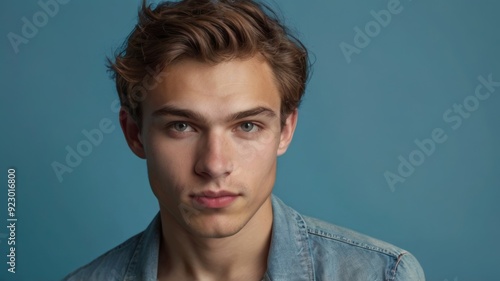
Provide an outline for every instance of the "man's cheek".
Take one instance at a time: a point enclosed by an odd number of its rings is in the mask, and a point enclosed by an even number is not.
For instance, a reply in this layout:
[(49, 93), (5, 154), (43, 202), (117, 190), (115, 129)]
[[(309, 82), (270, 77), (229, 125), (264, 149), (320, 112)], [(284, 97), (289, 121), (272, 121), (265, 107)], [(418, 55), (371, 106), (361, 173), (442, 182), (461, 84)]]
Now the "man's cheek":
[(166, 192), (171, 193), (178, 184), (180, 182), (180, 178), (181, 174), (179, 170), (178, 165), (175, 165), (167, 160), (163, 160), (161, 158), (148, 159), (148, 172), (155, 182), (158, 188), (162, 189)]
[(264, 158), (269, 153), (275, 153), (270, 151), (276, 148), (279, 141), (279, 136), (276, 132), (270, 131), (266, 131), (254, 139), (251, 138), (247, 139), (240, 139), (235, 142), (236, 149), (237, 153), (242, 160), (247, 161), (251, 161), (260, 158)]

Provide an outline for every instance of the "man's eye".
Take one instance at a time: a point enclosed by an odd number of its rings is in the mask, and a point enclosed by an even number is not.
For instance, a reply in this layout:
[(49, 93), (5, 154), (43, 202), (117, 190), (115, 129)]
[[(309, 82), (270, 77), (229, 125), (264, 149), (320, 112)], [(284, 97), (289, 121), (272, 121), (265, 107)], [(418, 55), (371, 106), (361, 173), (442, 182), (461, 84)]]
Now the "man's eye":
[(254, 123), (249, 122), (245, 122), (240, 125), (241, 130), (245, 132), (253, 132), (259, 129), (258, 128)]
[(171, 127), (176, 131), (181, 132), (191, 131), (192, 130), (190, 126), (186, 123), (180, 122), (176, 122), (178, 123), (174, 123)]

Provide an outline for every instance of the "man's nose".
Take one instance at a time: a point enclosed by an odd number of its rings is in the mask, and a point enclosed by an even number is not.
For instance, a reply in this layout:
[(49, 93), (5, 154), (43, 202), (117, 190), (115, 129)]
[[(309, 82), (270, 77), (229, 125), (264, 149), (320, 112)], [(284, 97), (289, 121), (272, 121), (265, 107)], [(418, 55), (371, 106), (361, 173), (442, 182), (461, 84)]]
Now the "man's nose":
[(199, 145), (195, 169), (196, 174), (206, 178), (211, 178), (213, 179), (226, 177), (234, 170), (234, 164), (231, 155), (232, 148), (231, 147), (229, 137), (220, 132), (212, 132), (205, 135)]

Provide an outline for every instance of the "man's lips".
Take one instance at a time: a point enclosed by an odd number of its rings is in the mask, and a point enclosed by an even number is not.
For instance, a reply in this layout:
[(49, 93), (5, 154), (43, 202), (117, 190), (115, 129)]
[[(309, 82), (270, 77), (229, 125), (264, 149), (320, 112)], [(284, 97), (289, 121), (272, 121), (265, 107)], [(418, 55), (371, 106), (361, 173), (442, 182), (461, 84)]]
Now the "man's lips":
[(227, 191), (213, 191), (207, 190), (209, 191), (205, 191), (193, 194), (190, 196), (194, 202), (194, 204), (198, 206), (203, 208), (218, 209), (227, 207), (231, 205), (240, 195), (240, 194), (235, 193)]

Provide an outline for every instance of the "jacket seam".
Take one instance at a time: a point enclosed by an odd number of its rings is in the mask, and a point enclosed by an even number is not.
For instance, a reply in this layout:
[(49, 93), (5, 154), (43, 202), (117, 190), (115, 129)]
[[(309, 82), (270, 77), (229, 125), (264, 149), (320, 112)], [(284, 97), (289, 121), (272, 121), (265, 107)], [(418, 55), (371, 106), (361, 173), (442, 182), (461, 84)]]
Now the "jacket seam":
[(335, 235), (319, 230), (309, 228), (307, 232), (311, 234), (322, 238), (334, 240), (343, 243), (360, 248), (367, 250), (373, 251), (378, 253), (385, 254), (394, 258), (396, 258), (402, 253), (392, 251), (365, 243), (360, 242), (356, 242), (356, 241), (340, 235)]
[(396, 280), (396, 276), (398, 267), (402, 260), (402, 258), (409, 252), (402, 252), (397, 258), (396, 264), (395, 264), (393, 269), (391, 269), (392, 277), (391, 277), (387, 280), (391, 281), (395, 281)]
[(303, 238), (305, 243), (307, 247), (308, 254), (306, 258), (308, 261), (307, 263), (309, 275), (310, 280), (315, 280), (314, 261), (312, 257), (312, 251), (310, 243), (309, 232), (309, 228), (306, 221), (305, 220), (302, 216), (302, 215), (297, 212), (293, 210), (292, 214), (295, 216), (295, 219), (300, 232), (301, 233), (303, 234)]

